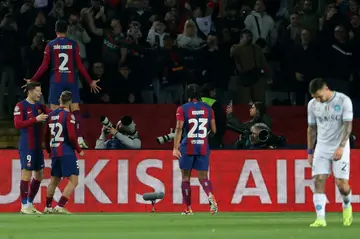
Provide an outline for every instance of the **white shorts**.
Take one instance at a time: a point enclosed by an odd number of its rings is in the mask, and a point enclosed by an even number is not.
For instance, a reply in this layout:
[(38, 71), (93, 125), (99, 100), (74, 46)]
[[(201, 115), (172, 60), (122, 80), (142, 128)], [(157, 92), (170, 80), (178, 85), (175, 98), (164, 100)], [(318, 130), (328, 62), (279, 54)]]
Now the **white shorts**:
[(336, 150), (331, 150), (326, 152), (322, 146), (319, 150), (316, 146), (314, 154), (312, 169), (312, 176), (321, 175), (330, 175), (333, 171), (333, 176), (337, 179), (344, 179), (349, 180), (350, 172), (350, 148), (348, 143), (344, 149), (342, 157), (340, 160), (336, 161), (333, 160), (333, 156)]

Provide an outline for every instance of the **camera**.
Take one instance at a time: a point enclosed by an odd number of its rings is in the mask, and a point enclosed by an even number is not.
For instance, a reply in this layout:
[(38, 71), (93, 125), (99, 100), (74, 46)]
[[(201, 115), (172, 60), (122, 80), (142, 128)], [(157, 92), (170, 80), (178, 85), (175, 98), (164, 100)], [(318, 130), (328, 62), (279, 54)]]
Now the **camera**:
[(156, 140), (158, 144), (163, 144), (169, 142), (170, 142), (174, 139), (175, 135), (175, 131), (174, 129), (171, 133), (161, 136), (157, 137)]
[(113, 125), (106, 116), (101, 116), (100, 118), (100, 122), (106, 127), (113, 127)]

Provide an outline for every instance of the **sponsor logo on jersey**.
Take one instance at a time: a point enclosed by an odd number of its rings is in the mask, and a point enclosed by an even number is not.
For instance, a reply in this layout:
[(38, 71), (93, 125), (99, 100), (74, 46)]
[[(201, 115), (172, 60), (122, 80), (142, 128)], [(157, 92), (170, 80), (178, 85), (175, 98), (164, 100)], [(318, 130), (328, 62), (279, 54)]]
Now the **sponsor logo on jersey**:
[(20, 110), (19, 106), (16, 106), (14, 110), (16, 112), (18, 112)]
[(328, 116), (316, 117), (319, 122), (322, 123), (337, 121), (341, 121), (342, 118), (341, 115), (330, 115)]

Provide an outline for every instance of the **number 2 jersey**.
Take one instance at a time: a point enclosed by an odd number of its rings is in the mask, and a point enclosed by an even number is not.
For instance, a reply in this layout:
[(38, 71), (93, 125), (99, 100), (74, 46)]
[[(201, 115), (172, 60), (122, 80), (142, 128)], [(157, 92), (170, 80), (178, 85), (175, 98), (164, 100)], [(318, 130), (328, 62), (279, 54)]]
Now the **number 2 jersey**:
[(45, 144), (46, 150), (50, 153), (52, 158), (71, 154), (73, 155), (75, 154), (74, 149), (79, 153), (82, 151), (77, 141), (75, 129), (75, 117), (71, 113), (67, 111), (62, 107), (60, 107), (49, 114), (48, 122), (45, 128)]
[(41, 76), (46, 72), (49, 66), (51, 67), (50, 76), (50, 83), (57, 83), (61, 82), (72, 83), (77, 83), (78, 79), (77, 68), (83, 77), (86, 79), (89, 84), (91, 84), (92, 80), (83, 64), (80, 56), (79, 47), (76, 42), (68, 38), (64, 37), (58, 37), (52, 41), (47, 44), (44, 52), (44, 56), (43, 61), (40, 67), (34, 76), (33, 75), (32, 81), (38, 81)]
[(180, 151), (188, 155), (207, 155), (210, 153), (208, 141), (208, 133), (210, 130), (210, 123), (213, 118), (214, 120), (214, 112), (210, 106), (200, 101), (194, 101), (184, 104), (177, 108), (176, 117), (177, 121), (184, 121), (183, 130), (183, 136), (180, 147)]

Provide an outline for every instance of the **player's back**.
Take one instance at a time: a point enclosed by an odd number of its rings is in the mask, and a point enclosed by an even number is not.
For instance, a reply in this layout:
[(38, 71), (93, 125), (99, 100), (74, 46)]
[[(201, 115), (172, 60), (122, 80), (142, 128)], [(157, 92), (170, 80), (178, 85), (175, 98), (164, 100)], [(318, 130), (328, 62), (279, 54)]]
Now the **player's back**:
[[(36, 123), (26, 127), (20, 128), (20, 132), (19, 151), (31, 151), (42, 150), (43, 124)], [(45, 111), (44, 106), (37, 102), (33, 104), (28, 102), (27, 100), (21, 100), (16, 106), (14, 110), (14, 121), (19, 117), (21, 118), (21, 121), (25, 121), (36, 118), (39, 115)]]
[(76, 42), (68, 38), (64, 37), (59, 37), (48, 43), (47, 48), (45, 52), (46, 53), (50, 54), (51, 66), (51, 73), (50, 79), (51, 83), (56, 82), (68, 82), (72, 83), (78, 80), (76, 68), (76, 64), (75, 60), (77, 52), (76, 50), (77, 44)]
[(51, 153), (52, 157), (60, 157), (64, 155), (75, 154), (74, 148), (69, 138), (68, 125), (68, 121), (75, 121), (74, 117), (71, 113), (67, 111), (62, 108), (58, 108), (49, 114), (48, 129), (49, 127), (51, 137), (50, 142)]
[(208, 133), (210, 129), (210, 122), (213, 117), (213, 113), (212, 108), (208, 105), (202, 102), (197, 101), (187, 103), (181, 106), (183, 110), (184, 114), (183, 138), (181, 144), (180, 150), (188, 155), (205, 155), (209, 154)]

